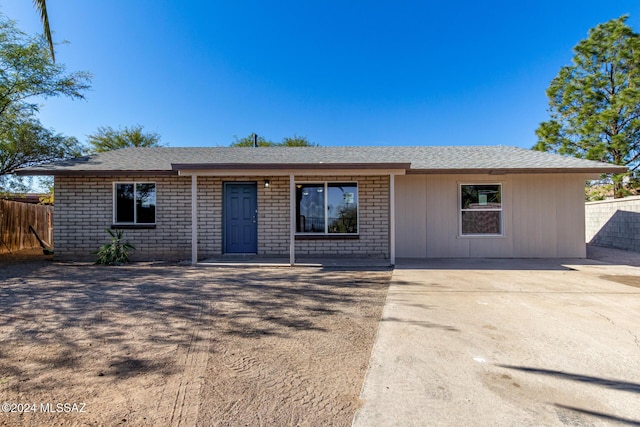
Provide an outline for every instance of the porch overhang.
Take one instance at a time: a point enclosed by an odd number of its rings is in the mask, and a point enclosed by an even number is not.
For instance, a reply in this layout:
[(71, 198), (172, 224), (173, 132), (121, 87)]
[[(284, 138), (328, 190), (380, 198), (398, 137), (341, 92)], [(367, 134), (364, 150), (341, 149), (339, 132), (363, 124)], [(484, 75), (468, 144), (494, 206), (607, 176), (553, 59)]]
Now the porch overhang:
[(280, 176), (289, 178), (289, 266), (296, 266), (295, 251), (295, 184), (297, 176), (321, 176), (338, 175), (361, 176), (388, 176), (390, 180), (389, 195), (390, 220), (389, 229), (389, 245), (390, 264), (395, 266), (395, 175), (405, 175), (410, 167), (410, 163), (389, 163), (309, 164), (258, 164), (249, 166), (245, 164), (207, 164), (196, 163), (192, 164), (172, 164), (172, 171), (180, 176), (191, 176), (191, 187), (192, 249), (192, 264), (196, 265), (198, 261), (198, 229), (197, 225), (198, 209), (198, 203), (197, 178), (209, 176), (224, 177), (271, 177)]
[(372, 176), (395, 175), (404, 175), (410, 167), (410, 163), (324, 163), (272, 164), (268, 163), (260, 164), (211, 164), (196, 163), (180, 164), (176, 163), (172, 165), (172, 170), (181, 176), (261, 176), (338, 175)]

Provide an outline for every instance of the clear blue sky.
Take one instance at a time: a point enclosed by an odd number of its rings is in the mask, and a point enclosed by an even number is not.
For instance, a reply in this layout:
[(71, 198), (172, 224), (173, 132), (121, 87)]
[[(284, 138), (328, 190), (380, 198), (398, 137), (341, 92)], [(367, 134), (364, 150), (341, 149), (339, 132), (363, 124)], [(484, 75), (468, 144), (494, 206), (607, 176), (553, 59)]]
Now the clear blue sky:
[[(254, 1), (48, 0), (48, 8), (55, 41), (70, 41), (56, 48), (57, 60), (71, 70), (85, 70), (94, 75), (91, 91), (86, 94), (86, 100), (50, 99), (43, 102), (40, 118), (44, 125), (83, 141), (100, 126), (118, 127), (138, 124), (161, 135), (164, 143), (173, 146), (223, 146), (253, 132), (276, 141), (296, 133), (322, 145), (510, 145), (530, 148), (536, 141), (534, 130), (547, 116), (546, 87), (562, 66), (570, 63), (573, 47), (594, 25), (629, 13), (629, 25), (640, 32), (640, 4), (637, 0), (439, 1)], [(2, 0), (0, 10), (29, 34), (42, 31), (31, 0)]]

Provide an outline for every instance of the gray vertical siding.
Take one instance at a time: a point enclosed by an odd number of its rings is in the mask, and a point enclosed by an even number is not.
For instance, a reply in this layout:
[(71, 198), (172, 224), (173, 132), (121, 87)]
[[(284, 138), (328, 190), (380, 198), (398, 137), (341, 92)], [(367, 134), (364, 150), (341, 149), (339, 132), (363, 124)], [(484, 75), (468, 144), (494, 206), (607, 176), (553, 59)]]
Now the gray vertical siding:
[[(396, 245), (398, 257), (419, 258), (458, 257), (571, 257), (584, 258), (586, 254), (584, 234), (584, 185), (588, 176), (581, 174), (520, 174), (491, 176), (487, 175), (434, 175), (399, 175), (396, 180), (396, 212), (397, 226)], [(458, 187), (459, 183), (501, 183), (503, 204), (503, 236), (471, 237), (459, 236), (459, 212)]]

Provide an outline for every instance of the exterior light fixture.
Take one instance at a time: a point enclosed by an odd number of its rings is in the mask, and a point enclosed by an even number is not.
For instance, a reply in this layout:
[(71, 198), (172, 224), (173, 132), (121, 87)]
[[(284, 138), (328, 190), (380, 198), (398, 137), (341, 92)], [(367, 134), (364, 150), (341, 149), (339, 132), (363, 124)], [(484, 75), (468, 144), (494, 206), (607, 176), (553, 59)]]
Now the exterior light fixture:
[(264, 181), (264, 188), (270, 188), (270, 179), (269, 181), (268, 179)]

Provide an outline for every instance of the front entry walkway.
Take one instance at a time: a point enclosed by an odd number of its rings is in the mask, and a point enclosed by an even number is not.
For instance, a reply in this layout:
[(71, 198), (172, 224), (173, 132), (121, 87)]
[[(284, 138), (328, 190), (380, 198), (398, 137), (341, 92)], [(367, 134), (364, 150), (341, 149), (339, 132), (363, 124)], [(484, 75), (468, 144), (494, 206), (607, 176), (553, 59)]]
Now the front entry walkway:
[(640, 268), (585, 260), (438, 260), (407, 264), (399, 260), (393, 275), (362, 393), (363, 406), (356, 414), (353, 426), (394, 426), (515, 425), (524, 426), (640, 424)]
[[(388, 259), (370, 258), (351, 258), (347, 257), (339, 258), (296, 257), (295, 267), (339, 268), (371, 268), (375, 269), (386, 268), (390, 268), (390, 263)], [(198, 262), (198, 266), (216, 266), (239, 267), (247, 266), (256, 267), (291, 267), (289, 258), (281, 257), (267, 257), (255, 255), (223, 255), (217, 257), (209, 258)]]

